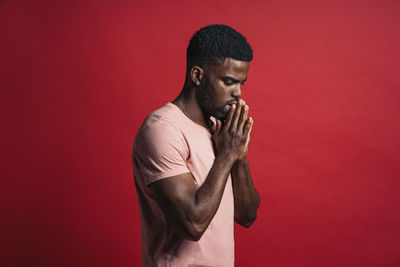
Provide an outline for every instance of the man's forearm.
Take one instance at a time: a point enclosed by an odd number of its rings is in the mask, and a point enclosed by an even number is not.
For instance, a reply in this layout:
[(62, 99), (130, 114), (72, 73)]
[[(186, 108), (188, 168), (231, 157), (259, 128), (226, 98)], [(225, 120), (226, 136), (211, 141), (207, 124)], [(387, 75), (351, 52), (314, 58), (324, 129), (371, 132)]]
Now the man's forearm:
[(205, 181), (201, 187), (197, 190), (195, 200), (195, 205), (194, 209), (190, 209), (193, 211), (191, 218), (196, 226), (196, 231), (200, 237), (206, 229), (213, 218), (220, 204), (225, 188), (228, 177), (234, 163), (226, 159), (217, 156), (211, 169)]
[(247, 159), (241, 161), (237, 161), (233, 166), (231, 171), (234, 197), (235, 213), (235, 221), (239, 224), (243, 226), (248, 227), (253, 223), (257, 216), (257, 211), (259, 204), (260, 200), (259, 195), (254, 186), (251, 176), (249, 168)]

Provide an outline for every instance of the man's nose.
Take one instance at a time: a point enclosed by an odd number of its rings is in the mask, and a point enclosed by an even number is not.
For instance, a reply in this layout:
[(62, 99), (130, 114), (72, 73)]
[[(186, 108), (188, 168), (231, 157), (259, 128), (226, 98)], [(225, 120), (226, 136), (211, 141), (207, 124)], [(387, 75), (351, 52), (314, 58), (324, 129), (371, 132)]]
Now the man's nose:
[(241, 96), (241, 86), (239, 83), (235, 88), (232, 94), (235, 98), (240, 98)]

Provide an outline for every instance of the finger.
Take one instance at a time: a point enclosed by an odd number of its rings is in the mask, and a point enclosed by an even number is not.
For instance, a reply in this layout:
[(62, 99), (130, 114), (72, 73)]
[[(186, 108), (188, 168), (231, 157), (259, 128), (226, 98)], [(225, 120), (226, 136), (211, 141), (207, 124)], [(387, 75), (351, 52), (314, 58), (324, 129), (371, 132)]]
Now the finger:
[(250, 136), (254, 122), (254, 121), (250, 116), (251, 122), (250, 128), (247, 134), (249, 136), (250, 138)]
[(237, 107), (233, 116), (232, 123), (230, 128), (236, 132), (237, 130), (238, 121), (239, 119), (243, 104), (244, 104), (244, 102), (243, 100), (239, 100), (238, 105), (238, 107)]
[(251, 133), (253, 125), (253, 121), (254, 123), (253, 119), (250, 125), (250, 128), (247, 134), (246, 139), (246, 146), (248, 147), (250, 140)]
[(232, 118), (236, 108), (236, 105), (234, 104), (233, 103), (230, 107), (229, 111), (228, 112), (224, 126), (225, 128), (229, 128), (232, 122)]
[(222, 122), (220, 120), (216, 120), (216, 127), (214, 133), (215, 134), (219, 134), (220, 131), (222, 126)]
[(242, 109), (242, 110), (238, 124), (238, 130), (242, 133), (244, 133), (244, 128), (243, 128), (247, 120), (248, 115), (248, 111), (249, 109), (247, 105), (244, 105)]
[(246, 139), (247, 141), (250, 137), (250, 136), (252, 129), (252, 127), (254, 122), (252, 118), (250, 117), (246, 122), (245, 126), (243, 127), (245, 128), (244, 131), (245, 129), (244, 134), (246, 135)]

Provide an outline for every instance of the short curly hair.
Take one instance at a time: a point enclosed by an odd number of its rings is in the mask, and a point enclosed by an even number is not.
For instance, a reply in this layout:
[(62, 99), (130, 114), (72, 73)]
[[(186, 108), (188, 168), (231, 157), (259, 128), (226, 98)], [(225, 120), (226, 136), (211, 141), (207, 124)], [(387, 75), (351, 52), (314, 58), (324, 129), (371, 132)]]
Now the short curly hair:
[(223, 63), (226, 58), (231, 58), (242, 61), (251, 61), (253, 58), (253, 51), (250, 45), (244, 36), (229, 26), (220, 24), (216, 24), (212, 25), (209, 25), (202, 28), (195, 33), (191, 39), (187, 48), (187, 68), (188, 70), (195, 65), (200, 65), (200, 67), (206, 67), (209, 65), (214, 65), (219, 63)]

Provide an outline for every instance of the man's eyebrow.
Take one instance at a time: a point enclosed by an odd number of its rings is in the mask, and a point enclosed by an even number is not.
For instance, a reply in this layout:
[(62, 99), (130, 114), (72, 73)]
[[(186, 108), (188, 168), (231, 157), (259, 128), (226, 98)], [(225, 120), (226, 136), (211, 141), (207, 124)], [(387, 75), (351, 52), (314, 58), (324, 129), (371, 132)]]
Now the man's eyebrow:
[[(230, 79), (234, 82), (237, 83), (241, 81), (233, 77), (229, 76), (225, 76), (225, 77), (222, 78), (225, 79)], [(243, 79), (243, 82), (247, 81), (247, 77), (244, 81)]]

